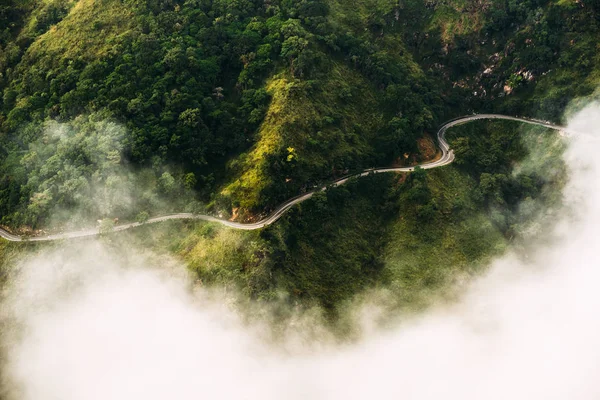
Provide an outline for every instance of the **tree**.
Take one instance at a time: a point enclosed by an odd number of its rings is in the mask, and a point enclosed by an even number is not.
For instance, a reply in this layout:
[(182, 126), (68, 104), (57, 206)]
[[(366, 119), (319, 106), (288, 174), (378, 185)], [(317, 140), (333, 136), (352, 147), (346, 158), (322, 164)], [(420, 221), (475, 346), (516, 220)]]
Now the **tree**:
[(175, 189), (175, 180), (173, 176), (169, 173), (165, 171), (159, 179), (158, 182), (159, 189), (164, 193), (168, 193), (167, 194), (171, 192)]
[(114, 231), (115, 221), (109, 218), (106, 218), (101, 220), (99, 228), (99, 233), (102, 235), (106, 235)]
[(297, 36), (291, 36), (283, 42), (281, 52), (281, 56), (287, 59), (290, 67), (290, 71), (294, 76), (297, 73), (302, 76), (302, 72), (296, 64), (296, 60), (298, 59), (308, 46), (309, 44), (308, 40)]
[(136, 217), (136, 222), (142, 224), (146, 223), (149, 219), (149, 213), (145, 211), (142, 211), (138, 213)]
[(191, 190), (196, 186), (197, 182), (197, 180), (194, 173), (189, 173), (184, 176), (183, 180), (183, 184), (186, 189)]

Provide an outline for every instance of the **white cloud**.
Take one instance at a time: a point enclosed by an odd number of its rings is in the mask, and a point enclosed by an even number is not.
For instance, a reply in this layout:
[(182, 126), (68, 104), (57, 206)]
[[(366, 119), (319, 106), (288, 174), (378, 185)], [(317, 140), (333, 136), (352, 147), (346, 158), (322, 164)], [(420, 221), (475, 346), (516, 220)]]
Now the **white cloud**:
[(600, 264), (598, 255), (600, 212), (600, 160), (595, 137), (600, 136), (600, 106), (594, 104), (575, 116), (569, 127), (591, 135), (573, 137), (565, 157), (572, 171), (565, 195), (567, 211), (552, 242), (530, 253), (525, 261), (512, 254), (494, 264), (488, 275), (474, 283), (459, 302), (437, 309), (386, 332), (369, 333), (361, 342), (350, 345), (305, 346), (288, 353), (262, 339), (261, 326), (246, 327), (223, 302), (209, 300), (205, 293), (191, 295), (186, 279), (142, 266), (145, 261), (111, 255), (103, 244), (92, 244), (27, 261), (6, 305), (8, 311), (17, 312), (17, 329), (5, 339), (13, 341), (5, 371), (16, 394), (12, 397), (24, 400), (73, 399), (153, 400), (158, 399), (369, 399), (373, 398), (434, 399), (596, 399), (600, 397), (600, 313)]

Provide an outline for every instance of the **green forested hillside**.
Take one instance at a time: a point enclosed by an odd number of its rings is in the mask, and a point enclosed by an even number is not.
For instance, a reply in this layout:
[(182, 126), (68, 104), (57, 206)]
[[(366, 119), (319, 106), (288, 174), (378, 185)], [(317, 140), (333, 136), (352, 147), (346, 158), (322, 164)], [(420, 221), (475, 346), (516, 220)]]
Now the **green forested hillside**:
[[(75, 2), (55, 1), (30, 4), (21, 32), (8, 44), (1, 64), (3, 71), (2, 127), (6, 152), (26, 151), (30, 142), (41, 136), (40, 122), (50, 119), (64, 123), (84, 113), (124, 124), (128, 131), (122, 141), (124, 159), (135, 167), (150, 166), (160, 175), (165, 165), (174, 165), (193, 175), (196, 186), (205, 200), (215, 199), (223, 208), (242, 204), (245, 211), (261, 211), (316, 180), (327, 179), (337, 172), (385, 162), (405, 151), (415, 150), (415, 139), (436, 123), (441, 103), (430, 82), (397, 40), (393, 46), (356, 36), (330, 18), (330, 4), (320, 1), (285, 2), (270, 4), (259, 2), (210, 2), (196, 1), (151, 3), (130, 1), (91, 0)], [(11, 195), (23, 184), (16, 179), (4, 182), (3, 221), (12, 224), (39, 224), (48, 216), (26, 209), (28, 199), (37, 194), (27, 189)], [(61, 202), (60, 187), (52, 194), (52, 202)], [(18, 169), (19, 160), (13, 160), (7, 171)]]
[[(420, 161), (434, 155), (422, 146), (442, 121), (466, 113), (492, 111), (559, 121), (571, 99), (593, 95), (600, 80), (599, 35), (600, 4), (593, 0), (466, 1), (460, 0), (296, 0), (5, 0), (0, 7), (0, 224), (19, 231), (70, 224), (90, 226), (103, 217), (129, 219), (173, 211), (206, 211), (243, 221), (254, 220), (286, 199), (336, 177), (368, 167)], [(404, 301), (441, 286), (453, 273), (467, 273), (504, 248), (536, 214), (524, 214), (521, 205), (553, 202), (545, 188), (561, 186), (560, 164), (550, 179), (534, 168), (519, 176), (512, 171), (529, 153), (515, 124), (477, 124), (461, 128), (455, 143), (458, 164), (441, 170), (407, 176), (372, 177), (324, 193), (290, 212), (280, 223), (258, 233), (239, 233), (220, 228), (200, 227), (171, 248), (207, 282), (233, 282), (255, 297), (271, 298), (281, 289), (294, 298), (317, 303), (331, 309), (363, 289), (380, 285), (397, 288)]]
[[(557, 134), (547, 130), (530, 130), (513, 123), (481, 123), (455, 128), (450, 131), (451, 142), (463, 160), (455, 165), (429, 171), (421, 170), (409, 175), (388, 174), (368, 176), (318, 195), (290, 211), (281, 221), (259, 232), (237, 232), (224, 228), (202, 225), (173, 247), (206, 284), (220, 284), (238, 288), (252, 297), (267, 299), (277, 298), (282, 290), (294, 300), (321, 305), (331, 312), (367, 288), (383, 289), (392, 294), (386, 297), (385, 307), (415, 308), (427, 304), (434, 294), (450, 289), (453, 282), (481, 272), (486, 264), (527, 232), (531, 235), (543, 227), (546, 210), (560, 203), (560, 190), (566, 180), (564, 166), (560, 157), (564, 145)], [(529, 155), (537, 157), (533, 164)]]
[[(5, 224), (42, 226), (49, 213), (28, 205), (43, 193), (29, 185), (18, 155), (30, 151), (30, 144), (43, 135), (42, 121), (67, 122), (82, 114), (119, 123), (126, 128), (120, 144), (123, 162), (130, 168), (152, 168), (156, 178), (176, 170), (175, 179), (195, 187), (201, 200), (229, 213), (233, 208), (246, 217), (261, 212), (318, 181), (352, 170), (391, 162), (406, 153), (417, 153), (416, 140), (446, 117), (474, 110), (494, 109), (556, 120), (571, 97), (590, 94), (595, 88), (597, 52), (597, 5), (591, 2), (547, 1), (513, 3), (489, 0), (480, 2), (364, 1), (356, 3), (327, 0), (279, 1), (182, 1), (51, 0), (7, 3), (2, 9), (3, 30), (0, 55), (1, 125), (4, 152), (1, 212)], [(49, 206), (78, 203), (59, 183), (47, 193)], [(92, 179), (83, 171), (83, 179)]]

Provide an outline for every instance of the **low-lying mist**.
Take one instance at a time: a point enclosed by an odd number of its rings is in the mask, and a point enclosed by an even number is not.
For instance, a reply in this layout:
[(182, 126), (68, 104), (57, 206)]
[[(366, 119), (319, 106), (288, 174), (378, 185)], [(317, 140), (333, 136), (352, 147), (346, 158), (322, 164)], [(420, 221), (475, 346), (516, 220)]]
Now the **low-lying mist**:
[(125, 256), (111, 252), (111, 247), (99, 242), (71, 243), (23, 262), (20, 272), (7, 290), (2, 315), (11, 328), (3, 331), (3, 344), (8, 350), (3, 368), (5, 394), (9, 400), (74, 399), (152, 400), (157, 399), (360, 399), (393, 398), (418, 399), (597, 399), (600, 395), (600, 316), (600, 291), (596, 290), (600, 279), (597, 227), (600, 221), (600, 160), (596, 154), (600, 127), (600, 104), (591, 105), (574, 116), (568, 127), (587, 134), (570, 137), (565, 157), (570, 176), (565, 192), (565, 205), (550, 239), (522, 254), (509, 255), (495, 262), (487, 275), (473, 283), (458, 302), (438, 307), (388, 330), (371, 330), (354, 344), (337, 344), (323, 328), (321, 340), (315, 340), (311, 318), (298, 318), (287, 339), (274, 345), (268, 338), (269, 323), (247, 323), (227, 305), (234, 295), (210, 293), (201, 288), (194, 288), (181, 267), (169, 259), (149, 261), (152, 255), (129, 251)]
[(127, 159), (126, 142), (131, 140), (131, 134), (121, 125), (105, 119), (99, 113), (86, 116), (80, 116), (70, 122), (60, 123), (49, 120), (40, 126), (32, 124), (30, 136), (38, 138), (30, 143), (27, 150), (23, 150), (13, 168), (20, 171), (18, 184), (21, 209), (6, 218), (13, 226), (30, 226), (70, 230), (93, 227), (97, 220), (110, 219), (133, 220), (148, 213), (158, 214), (172, 212), (192, 212), (204, 209), (203, 205), (194, 198), (193, 189), (197, 179), (193, 173), (185, 174), (181, 169), (167, 167), (166, 155), (155, 155), (151, 165), (134, 168)]

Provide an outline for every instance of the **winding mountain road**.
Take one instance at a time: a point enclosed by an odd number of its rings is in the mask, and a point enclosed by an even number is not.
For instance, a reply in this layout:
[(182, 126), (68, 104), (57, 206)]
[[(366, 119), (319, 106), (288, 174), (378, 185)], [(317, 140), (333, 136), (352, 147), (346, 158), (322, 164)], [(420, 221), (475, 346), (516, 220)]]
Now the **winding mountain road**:
[[(385, 168), (368, 169), (360, 173), (339, 179), (330, 184), (291, 199), (281, 205), (267, 217), (255, 223), (239, 223), (226, 220), (207, 215), (201, 215), (189, 213), (182, 213), (166, 215), (152, 218), (143, 223), (136, 222), (115, 226), (113, 232), (122, 231), (148, 224), (170, 220), (191, 219), (215, 222), (235, 229), (248, 230), (256, 230), (272, 224), (278, 220), (285, 212), (295, 205), (312, 197), (316, 192), (325, 190), (329, 186), (339, 186), (344, 184), (350, 179), (376, 173), (397, 172), (412, 172), (417, 166), (409, 167)], [(565, 127), (555, 125), (545, 121), (494, 114), (476, 114), (468, 116), (460, 117), (444, 123), (437, 132), (438, 143), (442, 153), (441, 158), (435, 161), (418, 165), (419, 168), (430, 169), (441, 167), (452, 163), (456, 159), (445, 138), (445, 133), (449, 128), (476, 120), (487, 119), (493, 119), (508, 120), (535, 125), (557, 130), (566, 131)], [(72, 239), (96, 236), (100, 234), (99, 228), (64, 233), (46, 236), (28, 237), (23, 237), (12, 234), (0, 227), (0, 237), (13, 242), (27, 241), (32, 242), (42, 242)]]

